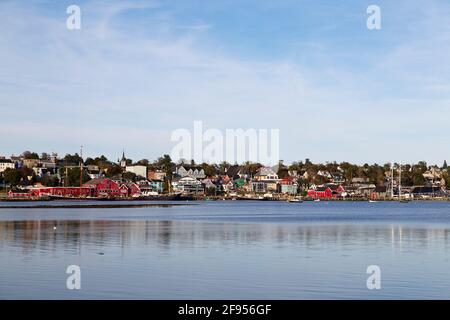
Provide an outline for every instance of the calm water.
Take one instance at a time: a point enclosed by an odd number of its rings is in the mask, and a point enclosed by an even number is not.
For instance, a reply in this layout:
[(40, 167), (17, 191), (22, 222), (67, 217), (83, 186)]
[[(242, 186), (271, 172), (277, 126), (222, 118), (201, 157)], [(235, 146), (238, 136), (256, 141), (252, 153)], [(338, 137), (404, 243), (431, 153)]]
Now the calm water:
[[(165, 208), (103, 209), (0, 209), (0, 299), (97, 299), (330, 299), (431, 298), (450, 299), (450, 203), (415, 202), (406, 204), (359, 202), (355, 203), (315, 202), (295, 203), (275, 202), (219, 201), (215, 202), (188, 202), (186, 206)], [(66, 290), (66, 267), (73, 264), (81, 266), (81, 290)], [(381, 267), (381, 290), (368, 290), (366, 286), (366, 267), (375, 264)]]

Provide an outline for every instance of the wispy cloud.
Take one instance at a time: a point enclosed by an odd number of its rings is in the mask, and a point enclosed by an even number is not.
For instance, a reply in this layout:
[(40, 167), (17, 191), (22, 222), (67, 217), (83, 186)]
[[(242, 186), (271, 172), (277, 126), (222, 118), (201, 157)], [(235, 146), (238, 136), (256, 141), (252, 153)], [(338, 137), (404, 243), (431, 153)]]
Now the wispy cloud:
[(186, 30), (201, 31), (206, 31), (212, 28), (213, 27), (209, 24), (205, 23), (202, 21), (196, 21), (194, 24), (190, 25), (186, 25), (178, 26), (178, 28)]

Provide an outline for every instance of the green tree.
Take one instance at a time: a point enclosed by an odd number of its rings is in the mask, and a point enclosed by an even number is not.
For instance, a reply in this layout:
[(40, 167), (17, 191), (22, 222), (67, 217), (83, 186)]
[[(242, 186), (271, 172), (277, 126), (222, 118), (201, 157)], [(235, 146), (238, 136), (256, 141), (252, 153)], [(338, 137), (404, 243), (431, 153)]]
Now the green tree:
[(88, 157), (84, 163), (86, 165), (95, 165), (99, 167), (100, 169), (104, 169), (113, 164), (103, 155), (99, 156), (101, 157), (97, 157), (94, 159), (90, 157)]
[(248, 173), (253, 177), (262, 166), (263, 168), (263, 165), (259, 163), (255, 163), (247, 161), (243, 166), (244, 170), (244, 172), (246, 172)]
[(17, 186), (21, 182), (22, 176), (20, 170), (16, 169), (11, 169), (9, 168), (5, 170), (3, 174), (5, 183), (8, 184), (10, 184), (12, 186)]
[(66, 155), (63, 160), (64, 160), (64, 162), (72, 164), (79, 164), (82, 160), (78, 153), (73, 154), (75, 155), (67, 154)]
[(37, 180), (36, 176), (33, 170), (29, 168), (23, 167), (25, 168), (17, 169), (11, 169), (9, 168), (5, 170), (4, 175), (4, 179), (6, 183), (12, 185), (10, 186), (26, 185), (30, 185), (36, 182)]
[(23, 158), (26, 159), (33, 159), (37, 160), (39, 159), (39, 155), (35, 152), (25, 151), (22, 153)]
[(135, 164), (139, 165), (148, 166), (149, 164), (149, 160), (147, 159), (142, 159), (140, 160)]
[(131, 172), (124, 172), (122, 175), (122, 179), (123, 179), (127, 181), (131, 181), (135, 182), (137, 177), (135, 173)]
[(288, 167), (284, 165), (282, 161), (279, 161), (278, 165), (278, 169), (277, 174), (280, 179), (284, 179), (285, 178), (289, 175), (288, 172)]
[(206, 176), (211, 177), (215, 176), (216, 174), (216, 170), (215, 166), (205, 163), (202, 164), (202, 168), (204, 171)]
[[(80, 168), (73, 168), (67, 169), (67, 174), (65, 168), (62, 168), (60, 171), (61, 176), (65, 177), (65, 185), (68, 186), (76, 186), (76, 187), (80, 186)], [(89, 176), (85, 170), (83, 170), (83, 174), (82, 181), (84, 183), (90, 180)]]
[(50, 160), (51, 156), (48, 154), (44, 152), (41, 154), (41, 155), (40, 159), (43, 160)]
[(443, 175), (443, 177), (445, 181), (445, 185), (447, 189), (450, 189), (450, 174), (449, 172), (445, 172)]
[(121, 175), (123, 171), (121, 167), (120, 166), (115, 164), (110, 164), (112, 165), (107, 166), (105, 170), (106, 172), (106, 177), (110, 178)]
[(421, 161), (417, 164), (412, 166), (411, 171), (411, 178), (413, 185), (424, 185), (426, 182), (424, 176), (423, 178), (423, 174), (427, 171), (428, 168), (426, 162), (422, 161)]
[(226, 173), (226, 172), (230, 166), (230, 164), (228, 162), (224, 161), (219, 164), (220, 175), (221, 173), (222, 175)]
[(297, 161), (290, 164), (288, 168), (289, 170), (296, 171), (300, 174), (304, 171), (304, 165), (302, 161), (297, 162)]
[(164, 171), (165, 172), (168, 179), (171, 180), (172, 178), (173, 173), (175, 170), (175, 163), (173, 163), (171, 157), (166, 154), (161, 157), (160, 157), (155, 161), (153, 165), (157, 168)]
[(85, 160), (84, 164), (87, 165), (98, 165), (94, 162), (96, 161), (90, 157), (89, 157)]
[(45, 186), (50, 187), (55, 187), (60, 185), (60, 181), (56, 175), (46, 175), (41, 179), (41, 183)]
[(350, 163), (348, 162), (343, 162), (339, 165), (342, 170), (343, 170), (343, 174), (344, 178), (347, 182), (351, 183), (352, 179), (358, 177), (359, 177), (359, 173), (360, 171), (358, 166)]

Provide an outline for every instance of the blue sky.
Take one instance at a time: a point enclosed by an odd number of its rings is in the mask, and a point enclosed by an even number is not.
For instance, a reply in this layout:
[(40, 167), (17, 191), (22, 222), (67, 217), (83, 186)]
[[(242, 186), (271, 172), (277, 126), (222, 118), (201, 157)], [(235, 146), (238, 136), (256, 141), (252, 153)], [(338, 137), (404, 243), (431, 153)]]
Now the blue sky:
[[(177, 128), (192, 129), (194, 120), (201, 120), (206, 128), (280, 129), (280, 155), (286, 162), (307, 158), (317, 161), (387, 162), (392, 160), (406, 162), (423, 160), (440, 164), (450, 157), (448, 124), (450, 117), (450, 5), (447, 1), (316, 1), (191, 1), (11, 1), (5, 0), (0, 3), (0, 155), (18, 154), (25, 150), (44, 152), (74, 153), (83, 145), (88, 156), (102, 154), (115, 160), (125, 147), (128, 157), (153, 159), (173, 148), (170, 133)], [(82, 13), (82, 30), (70, 31), (66, 28), (66, 7), (71, 4), (80, 5)], [(366, 29), (367, 8), (371, 3), (381, 7), (382, 30)]]

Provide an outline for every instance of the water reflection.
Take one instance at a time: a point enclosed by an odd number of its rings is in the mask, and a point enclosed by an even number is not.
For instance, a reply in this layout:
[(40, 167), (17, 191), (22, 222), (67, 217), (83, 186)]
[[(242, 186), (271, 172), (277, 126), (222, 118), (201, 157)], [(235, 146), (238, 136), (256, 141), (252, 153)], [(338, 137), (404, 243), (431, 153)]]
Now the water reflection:
[[(0, 221), (0, 298), (102, 299), (110, 298), (161, 299), (256, 299), (349, 298), (450, 298), (450, 277), (448, 273), (450, 267), (449, 228), (447, 224), (415, 225), (397, 223), (385, 224), (353, 223), (349, 224), (255, 223), (243, 223), (211, 221), (165, 220), (72, 220)], [(65, 289), (66, 269), (69, 264), (79, 264), (83, 271), (83, 290), (76, 292)], [(377, 293), (366, 289), (366, 267), (372, 264), (381, 265), (383, 276), (383, 289)]]
[(12, 221), (0, 222), (0, 248), (15, 247), (21, 247), (24, 253), (34, 250), (77, 250), (84, 245), (131, 247), (139, 245), (156, 245), (162, 249), (170, 250), (172, 246), (190, 247), (203, 246), (213, 243), (219, 243), (223, 245), (251, 245), (256, 244), (299, 245), (309, 248), (331, 244), (339, 248), (344, 248), (354, 245), (373, 246), (390, 244), (393, 248), (401, 248), (405, 245), (417, 248), (427, 248), (437, 243), (441, 246), (448, 247), (450, 229), (443, 227), (435, 227), (431, 228), (396, 225), (385, 226), (381, 225), (300, 225), (278, 224), (245, 224), (210, 222), (172, 221), (103, 221), (99, 220), (85, 221), (66, 221), (56, 220), (54, 221)]

